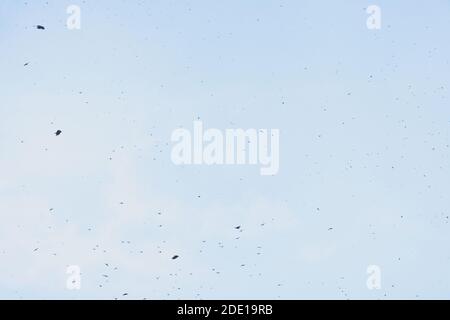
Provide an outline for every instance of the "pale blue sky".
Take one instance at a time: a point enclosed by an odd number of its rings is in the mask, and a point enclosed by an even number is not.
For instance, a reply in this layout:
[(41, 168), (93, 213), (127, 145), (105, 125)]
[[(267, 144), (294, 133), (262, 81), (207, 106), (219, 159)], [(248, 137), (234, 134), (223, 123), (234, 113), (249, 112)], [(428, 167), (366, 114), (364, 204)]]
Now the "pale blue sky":
[[(280, 298), (289, 299), (312, 298), (448, 298), (450, 290), (450, 195), (449, 148), (450, 1), (421, 1), (161, 1), (26, 1), (2, 0), (0, 8), (0, 298), (112, 299), (128, 292), (128, 298)], [(207, 128), (280, 128), (280, 172), (274, 177), (260, 176), (257, 166), (173, 166), (170, 157), (172, 131), (181, 126), (189, 128), (198, 117)], [(65, 289), (67, 265), (80, 265), (82, 272), (82, 289), (76, 292)], [(382, 30), (367, 30), (365, 8), (374, 3), (382, 8)], [(366, 289), (366, 267), (378, 264), (382, 273), (382, 290)], [(66, 29), (66, 7), (72, 4), (81, 6), (81, 30)], [(45, 31), (35, 29), (37, 23), (46, 26)], [(58, 129), (64, 131), (58, 138), (53, 134)], [(242, 233), (233, 228), (242, 225)]]

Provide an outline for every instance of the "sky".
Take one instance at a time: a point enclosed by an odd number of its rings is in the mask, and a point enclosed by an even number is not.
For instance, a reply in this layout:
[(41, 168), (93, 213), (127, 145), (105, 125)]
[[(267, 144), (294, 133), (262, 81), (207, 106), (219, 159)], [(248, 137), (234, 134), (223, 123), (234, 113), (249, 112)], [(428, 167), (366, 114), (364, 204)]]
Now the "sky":
[[(343, 0), (156, 1), (94, 0), (76, 1), (2, 0), (0, 10), (0, 299), (448, 299), (450, 290), (450, 166), (450, 82), (450, 2), (446, 0), (421, 1)], [(280, 133), (280, 166), (277, 175), (262, 177), (256, 165), (176, 165), (171, 161), (172, 132), (178, 128), (192, 130), (194, 121), (201, 120), (206, 129), (278, 129)], [(381, 10), (381, 29), (368, 29), (366, 7), (376, 4)], [(69, 30), (66, 24), (70, 4), (81, 9), (81, 29)], [(80, 267), (80, 288), (72, 290), (67, 286), (68, 266)], [(368, 288), (368, 266), (378, 266), (380, 288)]]

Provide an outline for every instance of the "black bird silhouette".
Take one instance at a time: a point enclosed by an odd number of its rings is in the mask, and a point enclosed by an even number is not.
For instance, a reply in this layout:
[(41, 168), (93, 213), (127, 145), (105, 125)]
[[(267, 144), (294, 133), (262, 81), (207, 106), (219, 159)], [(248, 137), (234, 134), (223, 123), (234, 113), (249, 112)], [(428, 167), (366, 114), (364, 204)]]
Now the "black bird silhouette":
[(178, 255), (174, 255), (172, 258), (172, 260), (174, 260), (180, 257)]
[(55, 133), (56, 136), (58, 136), (63, 132), (61, 130), (57, 130)]
[(37, 25), (36, 28), (39, 30), (45, 30), (45, 27), (41, 25)]

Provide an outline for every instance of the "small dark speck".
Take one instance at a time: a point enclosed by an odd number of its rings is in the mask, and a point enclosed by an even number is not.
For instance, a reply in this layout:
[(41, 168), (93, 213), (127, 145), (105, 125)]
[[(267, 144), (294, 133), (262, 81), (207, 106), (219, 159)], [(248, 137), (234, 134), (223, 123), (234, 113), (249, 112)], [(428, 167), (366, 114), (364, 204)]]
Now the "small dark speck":
[(180, 257), (178, 255), (174, 255), (172, 258), (172, 260), (174, 260)]
[(58, 136), (63, 132), (61, 130), (57, 130), (55, 133), (56, 136)]
[(45, 27), (41, 25), (37, 25), (36, 28), (39, 30), (45, 30)]

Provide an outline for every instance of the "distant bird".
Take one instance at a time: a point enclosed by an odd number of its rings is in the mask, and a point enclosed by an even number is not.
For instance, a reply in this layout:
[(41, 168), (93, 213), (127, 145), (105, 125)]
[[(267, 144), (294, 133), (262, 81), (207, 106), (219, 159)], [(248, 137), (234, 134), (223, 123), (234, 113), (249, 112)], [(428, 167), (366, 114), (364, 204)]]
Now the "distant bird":
[(235, 227), (235, 229), (239, 230), (241, 227), (242, 226), (239, 226)]
[(174, 260), (180, 257), (178, 255), (174, 255), (172, 258), (172, 260)]
[(45, 27), (41, 25), (37, 25), (36, 28), (39, 30), (45, 30)]
[(30, 64), (28, 62), (24, 64), (24, 66), (28, 66)]
[(57, 130), (55, 133), (56, 136), (58, 136), (63, 132), (61, 130)]

